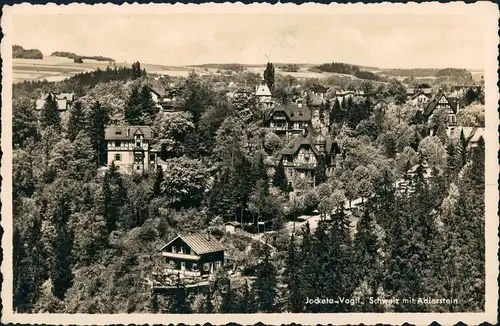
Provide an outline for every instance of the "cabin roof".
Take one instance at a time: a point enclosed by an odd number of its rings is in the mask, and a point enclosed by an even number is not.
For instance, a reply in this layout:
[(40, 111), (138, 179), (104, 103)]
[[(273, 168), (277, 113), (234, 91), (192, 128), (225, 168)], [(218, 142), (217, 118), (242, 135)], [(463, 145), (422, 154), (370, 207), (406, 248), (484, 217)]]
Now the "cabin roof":
[(311, 118), (311, 113), (308, 107), (304, 105), (300, 106), (291, 104), (283, 104), (277, 103), (269, 114), (268, 117), (268, 121), (276, 112), (283, 112), (287, 117), (288, 121), (309, 121)]
[(179, 234), (173, 239), (159, 249), (162, 251), (172, 243), (179, 238), (186, 244), (196, 253), (199, 255), (214, 252), (225, 251), (225, 246), (220, 242), (212, 235), (208, 238), (207, 234), (200, 233), (191, 234), (183, 235)]
[(224, 224), (226, 225), (232, 225), (236, 227), (239, 227), (237, 226), (241, 227), (241, 223), (236, 221), (229, 221)]
[(302, 145), (308, 145), (316, 156), (319, 156), (320, 154), (316, 146), (313, 138), (311, 134), (306, 135), (302, 135), (302, 134), (295, 137), (282, 151), (282, 155), (292, 155), (296, 154), (299, 149)]
[(430, 116), (432, 114), (442, 97), (445, 97), (449, 105), (455, 114), (457, 111), (457, 103), (446, 96), (443, 92), (440, 92), (430, 100), (424, 112), (426, 116)]
[(135, 134), (142, 134), (144, 140), (152, 140), (152, 131), (151, 127), (147, 126), (110, 126), (105, 129), (105, 140), (133, 140)]

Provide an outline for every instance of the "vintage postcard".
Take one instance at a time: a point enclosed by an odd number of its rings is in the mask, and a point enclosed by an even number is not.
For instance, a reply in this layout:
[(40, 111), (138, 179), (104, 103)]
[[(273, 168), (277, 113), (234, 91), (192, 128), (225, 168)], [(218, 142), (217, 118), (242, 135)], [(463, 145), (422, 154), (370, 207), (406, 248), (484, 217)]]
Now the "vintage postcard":
[(2, 220), (2, 323), (47, 324), (257, 324), (404, 324), (427, 325), (435, 321), (442, 325), (496, 323), (498, 295), (498, 98), (498, 8), (494, 3), (312, 4), (98, 5), (16, 5), (3, 7), (2, 26)]

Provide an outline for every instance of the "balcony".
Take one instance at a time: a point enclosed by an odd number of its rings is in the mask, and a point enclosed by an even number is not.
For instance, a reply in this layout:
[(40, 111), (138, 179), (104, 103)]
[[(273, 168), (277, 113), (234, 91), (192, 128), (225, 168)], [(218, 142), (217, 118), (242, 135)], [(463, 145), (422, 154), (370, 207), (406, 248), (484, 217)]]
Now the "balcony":
[(166, 252), (162, 252), (162, 254), (164, 257), (180, 259), (191, 260), (199, 260), (201, 257), (197, 255), (192, 255), (180, 253)]

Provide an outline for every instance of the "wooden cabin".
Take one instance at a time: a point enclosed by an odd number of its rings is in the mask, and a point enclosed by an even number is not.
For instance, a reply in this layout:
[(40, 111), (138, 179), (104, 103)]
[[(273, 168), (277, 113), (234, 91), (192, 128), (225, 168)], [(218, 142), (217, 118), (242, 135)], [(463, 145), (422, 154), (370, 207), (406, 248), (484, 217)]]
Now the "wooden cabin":
[(178, 235), (173, 239), (162, 247), (159, 250), (164, 258), (165, 262), (168, 266), (167, 270), (172, 273), (179, 273), (188, 276), (201, 276), (213, 274), (224, 265), (224, 258), (225, 246), (208, 232), (206, 234), (200, 233), (184, 235)]

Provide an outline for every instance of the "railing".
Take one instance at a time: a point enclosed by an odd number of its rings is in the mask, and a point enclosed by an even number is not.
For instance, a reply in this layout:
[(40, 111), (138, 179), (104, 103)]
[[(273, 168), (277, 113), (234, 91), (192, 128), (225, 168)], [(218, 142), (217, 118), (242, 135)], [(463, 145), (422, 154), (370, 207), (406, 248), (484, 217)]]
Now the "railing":
[(197, 255), (191, 255), (180, 253), (166, 252), (162, 252), (162, 254), (164, 257), (175, 258), (193, 260), (199, 260), (201, 257)]
[(171, 275), (179, 275), (182, 277), (201, 277), (201, 271), (184, 270), (180, 270), (171, 268), (165, 268), (163, 271), (164, 274)]

